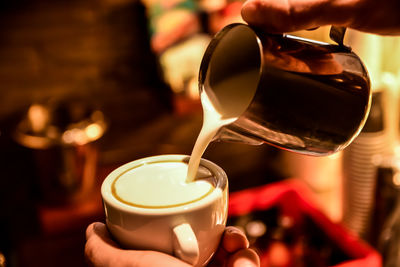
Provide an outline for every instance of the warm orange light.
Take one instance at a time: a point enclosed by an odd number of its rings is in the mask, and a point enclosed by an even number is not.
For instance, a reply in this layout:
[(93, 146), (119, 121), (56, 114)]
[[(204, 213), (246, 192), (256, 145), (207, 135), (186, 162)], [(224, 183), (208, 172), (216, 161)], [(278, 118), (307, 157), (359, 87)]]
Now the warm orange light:
[(40, 105), (34, 104), (29, 108), (28, 113), (29, 122), (30, 122), (33, 132), (39, 132), (44, 130), (49, 119), (49, 114), (47, 110), (47, 109)]
[(91, 140), (95, 140), (99, 138), (103, 133), (103, 129), (100, 125), (96, 123), (91, 123), (93, 124), (88, 125), (85, 129), (86, 136)]

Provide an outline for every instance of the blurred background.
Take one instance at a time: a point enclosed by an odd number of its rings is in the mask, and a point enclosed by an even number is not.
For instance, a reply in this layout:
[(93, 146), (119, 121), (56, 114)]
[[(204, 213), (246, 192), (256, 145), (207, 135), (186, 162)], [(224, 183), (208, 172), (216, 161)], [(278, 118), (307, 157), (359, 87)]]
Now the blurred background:
[[(94, 0), (83, 1), (49, 0), (33, 1), (0, 1), (0, 164), (2, 171), (0, 177), (0, 266), (87, 266), (84, 259), (85, 229), (90, 222), (104, 220), (99, 188), (106, 175), (117, 166), (141, 157), (170, 153), (190, 154), (202, 122), (202, 111), (198, 96), (197, 77), (202, 56), (213, 35), (224, 26), (233, 22), (241, 22), (240, 13), (242, 1), (224, 0)], [(329, 157), (318, 158), (281, 151), (267, 145), (255, 146), (217, 142), (211, 144), (204, 157), (217, 163), (228, 173), (231, 193), (290, 180), (303, 184), (316, 208), (333, 223), (343, 226), (345, 230), (378, 251), (385, 259), (395, 259), (398, 252), (392, 252), (386, 248), (400, 244), (400, 235), (396, 232), (400, 221), (400, 207), (398, 203), (400, 158), (398, 145), (400, 69), (400, 37), (383, 37), (347, 30), (345, 41), (364, 61), (370, 73), (374, 101), (367, 124), (360, 136), (344, 151)], [(269, 229), (278, 230), (259, 218), (246, 216), (233, 218), (230, 223), (243, 227), (254, 242)], [(329, 27), (316, 30), (292, 33), (303, 37), (329, 42)], [(282, 262), (264, 266), (308, 266), (303, 264)], [(268, 217), (284, 222), (276, 213), (268, 213)], [(331, 266), (333, 263), (323, 263), (319, 266)]]

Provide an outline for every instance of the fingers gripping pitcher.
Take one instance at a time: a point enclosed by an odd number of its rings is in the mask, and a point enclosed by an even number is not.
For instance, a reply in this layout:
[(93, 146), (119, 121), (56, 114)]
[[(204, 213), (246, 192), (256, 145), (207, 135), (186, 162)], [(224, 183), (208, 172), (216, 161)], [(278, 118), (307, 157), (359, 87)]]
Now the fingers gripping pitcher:
[(231, 24), (222, 29), (211, 41), (205, 53), (200, 67), (199, 80), (200, 92), (223, 118), (234, 118), (220, 129), (214, 139), (252, 144), (268, 143), (284, 149), (310, 155), (328, 155), (343, 149), (356, 137), (363, 127), (369, 111), (371, 99), (370, 82), (367, 70), (358, 56), (342, 43), (345, 29), (332, 27), (331, 36), (338, 44), (329, 44), (287, 35), (274, 35), (262, 33), (245, 24)]

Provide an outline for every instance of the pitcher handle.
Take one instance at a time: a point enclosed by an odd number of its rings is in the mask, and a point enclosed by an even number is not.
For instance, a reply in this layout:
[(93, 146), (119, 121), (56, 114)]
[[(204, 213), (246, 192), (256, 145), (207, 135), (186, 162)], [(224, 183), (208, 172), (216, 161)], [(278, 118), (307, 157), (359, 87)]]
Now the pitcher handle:
[(329, 35), (331, 40), (337, 43), (338, 45), (343, 46), (344, 46), (344, 42), (343, 44), (345, 33), (347, 28), (346, 27), (338, 26), (331, 26)]

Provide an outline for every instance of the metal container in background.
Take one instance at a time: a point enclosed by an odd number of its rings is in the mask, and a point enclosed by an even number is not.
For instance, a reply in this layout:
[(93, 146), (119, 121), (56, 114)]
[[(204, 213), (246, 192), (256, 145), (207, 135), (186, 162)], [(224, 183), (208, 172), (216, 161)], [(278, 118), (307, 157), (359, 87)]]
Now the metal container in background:
[[(14, 132), (14, 138), (19, 144), (32, 150), (36, 169), (32, 172), (32, 178), (36, 177), (41, 199), (45, 204), (56, 205), (79, 201), (88, 196), (94, 188), (98, 154), (95, 142), (102, 136), (106, 128), (106, 124), (102, 112), (90, 106), (84, 99), (72, 99), (51, 100), (44, 103), (32, 104), (29, 108), (25, 116), (17, 126)], [(20, 168), (24, 168), (22, 161)]]

